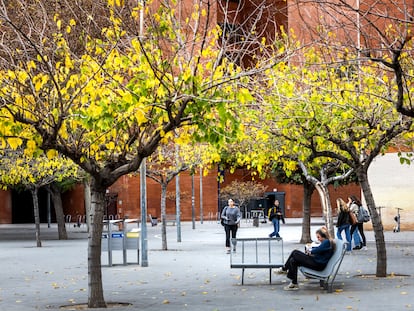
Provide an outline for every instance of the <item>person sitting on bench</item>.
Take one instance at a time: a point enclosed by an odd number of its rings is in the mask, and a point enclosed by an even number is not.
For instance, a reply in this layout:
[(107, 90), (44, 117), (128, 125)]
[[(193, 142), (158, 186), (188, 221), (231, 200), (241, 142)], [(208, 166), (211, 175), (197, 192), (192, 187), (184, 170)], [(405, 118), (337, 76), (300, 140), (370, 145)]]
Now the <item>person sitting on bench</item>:
[(306, 250), (305, 253), (298, 250), (293, 250), (286, 261), (284, 265), (276, 270), (276, 273), (283, 274), (287, 274), (287, 277), (292, 281), (288, 286), (284, 287), (284, 290), (298, 290), (299, 288), (297, 280), (298, 270), (299, 266), (307, 267), (314, 270), (320, 271), (325, 268), (335, 249), (335, 242), (331, 238), (326, 228), (327, 227), (322, 227), (316, 231), (316, 237), (320, 243), (320, 245)]

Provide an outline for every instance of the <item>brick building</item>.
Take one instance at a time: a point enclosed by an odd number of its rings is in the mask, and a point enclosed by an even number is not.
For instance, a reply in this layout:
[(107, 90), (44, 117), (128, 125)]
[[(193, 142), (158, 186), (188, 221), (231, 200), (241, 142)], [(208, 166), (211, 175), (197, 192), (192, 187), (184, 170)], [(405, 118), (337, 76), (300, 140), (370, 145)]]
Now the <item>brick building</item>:
[[(310, 42), (314, 39), (311, 34), (310, 28), (314, 26), (322, 11), (316, 6), (309, 3), (310, 6), (296, 5), (296, 1), (275, 0), (277, 1), (266, 1), (266, 10), (261, 11), (263, 18), (267, 20), (261, 30), (271, 35), (281, 27), (294, 30), (301, 42)], [(223, 184), (219, 185), (217, 181), (217, 171), (212, 170), (208, 175), (202, 177), (198, 174), (194, 176), (196, 217), (200, 219), (200, 185), (202, 185), (202, 203), (204, 220), (214, 219), (220, 207), (219, 189), (230, 183), (233, 179), (248, 180), (250, 175), (244, 170), (238, 170), (233, 174), (226, 173)], [(135, 218), (140, 216), (140, 203), (139, 176), (123, 176), (112, 186), (108, 190), (108, 197), (110, 201), (108, 215)], [(215, 17), (218, 24), (232, 32), (240, 31), (240, 25), (248, 22), (251, 13), (259, 8), (254, 4), (260, 1), (223, 0), (217, 2), (217, 13)], [(32, 210), (32, 204), (30, 195), (9, 191), (0, 191), (0, 223), (7, 223), (30, 222)], [(285, 194), (285, 209), (286, 217), (302, 217), (302, 209), (303, 191), (301, 185), (279, 184), (270, 179), (265, 179), (262, 183), (268, 186), (269, 191), (276, 190)], [(79, 185), (74, 189), (63, 194), (64, 212), (75, 220), (78, 215), (85, 215), (83, 186)], [(182, 220), (190, 220), (192, 216), (191, 199), (191, 177), (186, 173), (182, 173), (180, 181), (182, 196), (181, 204)], [(160, 186), (150, 179), (147, 179), (147, 206), (148, 214), (160, 216)], [(360, 189), (358, 185), (353, 184), (348, 186), (335, 189), (331, 187), (331, 198), (333, 205), (337, 196), (345, 198), (350, 194), (360, 194)], [(40, 205), (42, 222), (46, 221), (48, 200), (45, 192), (40, 192)], [(312, 199), (312, 216), (322, 216), (322, 211), (318, 196), (315, 192)], [(175, 213), (175, 201), (167, 199), (167, 213), (171, 214)], [(168, 192), (175, 192), (175, 181), (168, 186)], [(302, 23), (304, 15), (308, 17), (309, 23)], [(229, 14), (224, 14), (225, 9)], [(22, 215), (29, 215), (23, 218)]]

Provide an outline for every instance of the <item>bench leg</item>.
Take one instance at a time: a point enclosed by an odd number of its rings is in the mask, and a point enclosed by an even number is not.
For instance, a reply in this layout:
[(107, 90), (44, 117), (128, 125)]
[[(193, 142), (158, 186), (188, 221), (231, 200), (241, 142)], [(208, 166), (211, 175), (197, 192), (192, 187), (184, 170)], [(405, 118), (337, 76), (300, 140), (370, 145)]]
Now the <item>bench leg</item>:
[(244, 285), (244, 273), (245, 269), (243, 267), (242, 269), (242, 285)]
[(328, 293), (332, 293), (333, 291), (333, 278), (332, 280), (331, 278), (326, 281), (322, 280), (320, 280), (320, 287), (324, 289), (325, 291), (326, 289)]
[(269, 272), (269, 284), (272, 284), (272, 270), (270, 267)]

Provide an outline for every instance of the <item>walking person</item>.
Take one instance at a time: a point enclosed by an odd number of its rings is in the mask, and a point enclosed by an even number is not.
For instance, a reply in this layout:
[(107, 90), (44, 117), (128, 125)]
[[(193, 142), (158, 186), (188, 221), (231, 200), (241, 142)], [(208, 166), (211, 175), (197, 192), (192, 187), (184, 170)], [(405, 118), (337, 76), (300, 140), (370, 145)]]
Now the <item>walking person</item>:
[(272, 223), (274, 228), (273, 232), (269, 234), (269, 237), (275, 237), (280, 238), (279, 229), (280, 231), (280, 221), (282, 221), (284, 225), (285, 224), (285, 220), (281, 209), (279, 200), (275, 199), (273, 206), (269, 209), (268, 214), (268, 218)]
[[(363, 226), (363, 222), (358, 222), (352, 225), (351, 228), (350, 233), (353, 238), (354, 236), (354, 243), (355, 245), (353, 249), (356, 250), (363, 249), (361, 248), (366, 248), (366, 238), (364, 232)], [(352, 195), (348, 197), (348, 204), (350, 211), (354, 213), (356, 217), (357, 220), (360, 206), (362, 205), (360, 201), (356, 196)], [(361, 240), (362, 237), (362, 242)]]
[(342, 198), (338, 198), (336, 201), (337, 205), (337, 209), (338, 215), (336, 227), (337, 227), (337, 232), (336, 234), (337, 238), (342, 240), (342, 232), (345, 232), (345, 236), (346, 240), (348, 243), (347, 247), (347, 251), (351, 251), (351, 242), (352, 238), (350, 232), (351, 223), (350, 222), (349, 209), (346, 203)]
[(224, 228), (226, 236), (225, 241), (225, 245), (227, 254), (230, 254), (231, 250), (231, 242), (232, 242), (233, 246), (233, 252), (236, 252), (236, 240), (232, 241), (231, 240), (236, 238), (238, 228), (241, 217), (241, 212), (239, 208), (235, 205), (233, 199), (228, 199), (228, 205), (224, 207), (224, 208), (221, 214), (221, 219), (223, 220)]
[(326, 227), (322, 227), (316, 231), (316, 237), (320, 243), (318, 247), (313, 247), (305, 252), (297, 250), (293, 250), (289, 256), (283, 267), (277, 269), (275, 273), (283, 274), (287, 274), (287, 277), (292, 281), (288, 286), (284, 287), (284, 290), (298, 290), (299, 288), (297, 279), (298, 269), (299, 266), (307, 267), (314, 270), (321, 271), (325, 268), (329, 260), (335, 252), (335, 242), (331, 239)]

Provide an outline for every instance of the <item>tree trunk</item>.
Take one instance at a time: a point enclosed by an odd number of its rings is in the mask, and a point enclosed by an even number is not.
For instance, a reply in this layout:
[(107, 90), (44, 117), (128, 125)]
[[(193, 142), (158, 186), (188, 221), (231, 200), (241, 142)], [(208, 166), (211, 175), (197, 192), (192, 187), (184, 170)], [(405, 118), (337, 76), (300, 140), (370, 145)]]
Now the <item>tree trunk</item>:
[(359, 182), (360, 183), (367, 207), (369, 210), (375, 238), (377, 255), (376, 277), (387, 277), (387, 262), (386, 247), (382, 222), (377, 211), (374, 199), (368, 179), (366, 171), (362, 171), (357, 174)]
[(101, 266), (101, 240), (103, 228), (103, 221), (105, 202), (105, 191), (93, 178), (91, 189), (91, 216), (90, 214), (91, 226), (88, 235), (88, 308), (106, 308), (106, 303), (104, 299), (103, 290)]
[(330, 197), (329, 193), (328, 188), (324, 183), (320, 182), (316, 183), (315, 187), (319, 194), (322, 205), (323, 213), (325, 219), (325, 223), (328, 231), (332, 238), (334, 237), (334, 230), (332, 218), (332, 210), (330, 202)]
[(62, 201), (61, 197), (61, 193), (59, 189), (56, 185), (57, 184), (52, 184), (47, 187), (52, 197), (52, 199), (55, 211), (57, 225), (58, 227), (58, 236), (59, 240), (67, 240), (68, 238), (67, 232), (65, 224)]
[(84, 183), (84, 199), (86, 220), (87, 230), (89, 231), (90, 226), (91, 222), (90, 216), (91, 214), (91, 188), (89, 180), (85, 180)]
[(40, 237), (40, 217), (39, 213), (38, 194), (38, 189), (39, 188), (35, 187), (31, 190), (33, 205), (34, 213), (35, 227), (36, 241), (37, 247), (42, 247), (42, 245)]
[(304, 179), (303, 184), (303, 189), (304, 193), (303, 200), (303, 213), (302, 232), (302, 236), (300, 240), (300, 243), (304, 243), (303, 244), (312, 242), (311, 234), (310, 230), (311, 216), (311, 197), (315, 189), (315, 188), (312, 183), (311, 183)]
[(167, 243), (166, 220), (166, 209), (167, 189), (167, 184), (165, 183), (161, 183), (161, 220), (162, 228), (161, 226), (162, 240), (162, 250), (168, 250)]

